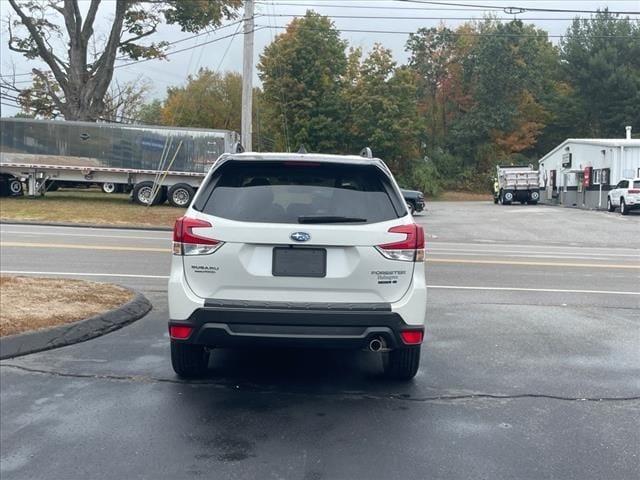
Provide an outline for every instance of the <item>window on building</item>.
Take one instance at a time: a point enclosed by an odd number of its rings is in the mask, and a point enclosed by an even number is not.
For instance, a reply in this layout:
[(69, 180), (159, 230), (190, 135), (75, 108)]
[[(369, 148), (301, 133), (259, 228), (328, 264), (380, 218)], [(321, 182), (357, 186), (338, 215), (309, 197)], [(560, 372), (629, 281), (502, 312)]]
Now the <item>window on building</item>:
[(601, 182), (601, 170), (599, 169), (594, 169), (592, 173), (592, 184), (595, 185), (599, 185)]

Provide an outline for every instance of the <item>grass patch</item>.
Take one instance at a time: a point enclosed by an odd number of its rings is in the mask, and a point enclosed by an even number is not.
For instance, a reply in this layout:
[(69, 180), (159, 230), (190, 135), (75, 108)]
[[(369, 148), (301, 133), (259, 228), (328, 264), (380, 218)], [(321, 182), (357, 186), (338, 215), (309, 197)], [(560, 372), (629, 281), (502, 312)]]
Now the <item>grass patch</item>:
[(78, 280), (11, 276), (0, 276), (0, 336), (11, 335), (28, 331), (42, 329), (85, 319), (120, 306), (133, 298), (133, 293), (119, 286)]
[(430, 198), (429, 201), (492, 201), (493, 196), (489, 193), (466, 192), (456, 191), (445, 191), (440, 195), (436, 198)]
[(0, 220), (4, 221), (17, 220), (80, 223), (121, 226), (153, 226), (172, 227), (176, 218), (184, 214), (184, 209), (172, 207), (167, 205), (147, 207), (132, 203), (128, 194), (106, 194), (96, 189), (62, 189), (55, 192), (48, 192), (44, 197), (29, 198), (25, 196), (21, 197), (5, 197), (0, 199)]

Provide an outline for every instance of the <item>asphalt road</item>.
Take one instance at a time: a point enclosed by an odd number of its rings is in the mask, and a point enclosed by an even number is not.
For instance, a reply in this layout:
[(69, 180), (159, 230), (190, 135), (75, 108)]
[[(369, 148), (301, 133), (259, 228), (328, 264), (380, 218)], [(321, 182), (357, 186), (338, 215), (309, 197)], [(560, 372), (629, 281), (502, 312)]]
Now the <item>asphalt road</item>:
[(381, 380), (379, 360), (367, 352), (297, 351), (214, 352), (209, 379), (188, 384), (175, 379), (168, 357), (166, 286), (169, 262), (169, 232), (4, 225), (0, 227), (0, 269), (4, 272), (75, 277), (114, 282), (140, 289), (155, 307), (144, 319), (106, 336), (66, 348), (0, 362), (0, 475), (2, 479), (241, 478), (489, 478), (636, 479), (640, 464), (640, 217), (541, 206), (503, 207), (487, 203), (435, 203), (418, 219), (427, 229), (429, 300), (426, 337), (420, 374), (409, 384)]

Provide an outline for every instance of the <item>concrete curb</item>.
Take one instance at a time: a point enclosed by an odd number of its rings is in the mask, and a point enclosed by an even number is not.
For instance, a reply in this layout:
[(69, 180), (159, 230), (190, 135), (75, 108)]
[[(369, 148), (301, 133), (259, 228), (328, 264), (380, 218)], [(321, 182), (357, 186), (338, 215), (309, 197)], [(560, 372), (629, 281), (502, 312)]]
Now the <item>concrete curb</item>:
[(85, 341), (105, 334), (120, 328), (132, 322), (141, 318), (151, 310), (152, 304), (141, 294), (137, 292), (135, 297), (127, 303), (117, 308), (89, 318), (72, 323), (61, 325), (48, 329), (7, 336), (0, 338), (0, 360), (61, 347)]
[(125, 225), (121, 226), (113, 225), (91, 224), (85, 223), (61, 222), (27, 221), (29, 220), (0, 220), (0, 225), (20, 225), (43, 226), (75, 227), (80, 228), (114, 229), (125, 230), (135, 230), (158, 231), (172, 231), (171, 227), (138, 226)]

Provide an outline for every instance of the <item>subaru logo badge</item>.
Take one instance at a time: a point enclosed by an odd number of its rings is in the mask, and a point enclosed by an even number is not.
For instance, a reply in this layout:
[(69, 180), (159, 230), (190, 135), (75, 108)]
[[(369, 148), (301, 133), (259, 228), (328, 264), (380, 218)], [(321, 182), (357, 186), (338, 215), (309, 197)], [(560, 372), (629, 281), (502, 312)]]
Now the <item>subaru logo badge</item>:
[(290, 235), (291, 239), (297, 242), (305, 242), (310, 240), (311, 238), (310, 234), (309, 234), (305, 232), (295, 232)]

